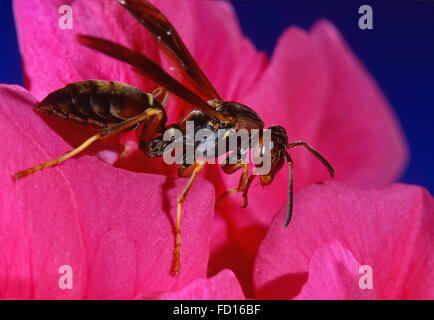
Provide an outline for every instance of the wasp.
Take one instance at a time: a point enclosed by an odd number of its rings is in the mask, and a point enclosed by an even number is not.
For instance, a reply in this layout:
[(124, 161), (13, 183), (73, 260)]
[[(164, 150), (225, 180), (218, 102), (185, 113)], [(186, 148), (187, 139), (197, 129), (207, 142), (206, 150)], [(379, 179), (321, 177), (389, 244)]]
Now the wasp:
[[(136, 71), (160, 85), (150, 93), (146, 93), (139, 89), (130, 85), (113, 81), (91, 80), (71, 83), (66, 86), (51, 93), (35, 107), (36, 111), (44, 112), (59, 118), (76, 122), (85, 126), (91, 126), (97, 129), (96, 133), (78, 147), (58, 158), (19, 172), (13, 176), (18, 179), (50, 166), (58, 165), (79, 153), (95, 142), (125, 131), (141, 128), (139, 147), (144, 154), (151, 157), (162, 157), (167, 143), (162, 137), (166, 131), (176, 128), (185, 134), (187, 121), (193, 121), (196, 129), (206, 128), (215, 133), (215, 144), (219, 138), (216, 132), (220, 129), (230, 129), (236, 132), (243, 129), (248, 131), (264, 129), (264, 123), (258, 114), (247, 106), (237, 102), (223, 100), (194, 59), (174, 27), (163, 14), (152, 4), (146, 0), (116, 0), (141, 24), (153, 35), (168, 59), (181, 73), (191, 86), (186, 87), (159, 66), (140, 53), (105, 39), (84, 35), (77, 35), (77, 40), (80, 44), (128, 64)], [(323, 164), (333, 178), (334, 170), (327, 160), (305, 142), (301, 141), (289, 143), (286, 130), (280, 126), (273, 126), (267, 129), (271, 131), (271, 144), (266, 145), (261, 135), (258, 140), (259, 150), (269, 149), (271, 160), (271, 167), (268, 173), (259, 175), (260, 184), (264, 186), (271, 184), (275, 176), (286, 162), (289, 168), (288, 189), (288, 204), (284, 227), (290, 223), (293, 207), (293, 162), (287, 150), (297, 147), (304, 147)], [(175, 276), (180, 273), (182, 205), (205, 163), (202, 159), (195, 158), (193, 163), (178, 163), (178, 176), (188, 178), (187, 183), (177, 198), (177, 207), (172, 272)], [(227, 175), (242, 170), (238, 186), (223, 193), (218, 199), (217, 204), (227, 195), (240, 192), (244, 200), (243, 208), (248, 206), (247, 193), (256, 175), (249, 174), (249, 166), (241, 157), (246, 151), (246, 147), (238, 146), (232, 150), (225, 150), (215, 157), (235, 153), (238, 160), (234, 163), (226, 160), (220, 166)], [(177, 96), (192, 106), (193, 110), (177, 122), (167, 126), (167, 116), (164, 108), (169, 92)], [(210, 144), (209, 141), (194, 144), (195, 149), (203, 148), (204, 143)]]

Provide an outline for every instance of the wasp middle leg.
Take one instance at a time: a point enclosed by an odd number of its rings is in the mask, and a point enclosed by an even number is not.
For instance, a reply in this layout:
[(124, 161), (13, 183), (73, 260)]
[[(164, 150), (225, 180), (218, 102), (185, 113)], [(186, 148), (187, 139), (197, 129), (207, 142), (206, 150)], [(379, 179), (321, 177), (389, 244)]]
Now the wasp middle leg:
[(244, 200), (243, 207), (247, 207), (247, 196), (244, 196), (244, 192), (246, 188), (248, 180), (248, 171), (249, 167), (247, 163), (243, 162), (239, 162), (235, 164), (224, 164), (223, 163), (222, 168), (225, 173), (230, 174), (235, 172), (242, 168), (243, 171), (240, 177), (238, 185), (236, 188), (230, 189), (225, 191), (221, 194), (216, 202), (216, 207), (220, 206), (221, 203), (225, 197), (231, 194), (239, 192), (243, 192), (243, 198)]
[(199, 173), (206, 163), (203, 161), (196, 161), (195, 163), (186, 167), (180, 165), (178, 175), (182, 177), (189, 177), (189, 178), (184, 188), (177, 198), (177, 214), (175, 230), (175, 240), (174, 257), (172, 271), (172, 275), (178, 275), (180, 272), (181, 237), (181, 223), (182, 209), (183, 203), (188, 194), (197, 178)]

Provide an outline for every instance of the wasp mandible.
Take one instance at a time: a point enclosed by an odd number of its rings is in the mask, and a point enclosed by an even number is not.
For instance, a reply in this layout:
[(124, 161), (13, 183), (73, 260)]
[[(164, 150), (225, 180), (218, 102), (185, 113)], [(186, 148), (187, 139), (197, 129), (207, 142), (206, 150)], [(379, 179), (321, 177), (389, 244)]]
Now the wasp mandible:
[[(161, 86), (150, 93), (146, 93), (139, 89), (130, 85), (112, 81), (90, 80), (72, 83), (51, 93), (36, 106), (35, 110), (47, 113), (59, 118), (95, 127), (99, 131), (82, 144), (65, 155), (23, 171), (17, 172), (14, 176), (18, 179), (47, 167), (57, 165), (76, 155), (95, 142), (116, 134), (141, 127), (139, 147), (142, 152), (151, 157), (161, 157), (167, 144), (162, 138), (166, 130), (176, 128), (185, 133), (185, 125), (187, 121), (194, 121), (195, 127), (208, 129), (212, 132), (216, 132), (220, 129), (231, 129), (236, 132), (242, 129), (250, 131), (254, 129), (264, 130), (264, 123), (255, 111), (240, 103), (223, 100), (196, 62), (171, 23), (155, 6), (146, 0), (116, 0), (128, 11), (152, 34), (169, 60), (182, 74), (191, 86), (187, 88), (152, 61), (139, 53), (105, 39), (84, 35), (77, 35), (78, 43), (131, 65), (134, 69)], [(284, 226), (288, 225), (292, 216), (293, 200), (293, 162), (287, 150), (296, 147), (304, 147), (324, 165), (333, 178), (334, 170), (327, 160), (305, 142), (301, 141), (289, 143), (286, 130), (279, 125), (268, 128), (271, 132), (272, 147), (264, 144), (263, 140), (259, 139), (259, 150), (270, 147), (271, 169), (268, 173), (259, 176), (260, 184), (264, 186), (271, 184), (276, 174), (286, 162), (289, 168), (288, 189), (288, 206)], [(182, 205), (205, 163), (202, 159), (195, 159), (193, 164), (184, 163), (178, 164), (178, 176), (188, 178), (186, 185), (177, 198), (177, 211), (172, 273), (179, 274), (180, 270)], [(243, 208), (248, 205), (248, 190), (257, 175), (249, 174), (249, 166), (241, 159), (235, 163), (226, 161), (220, 166), (227, 175), (242, 170), (238, 186), (223, 193), (219, 198), (217, 203), (229, 194), (240, 192), (244, 200)], [(167, 116), (164, 108), (169, 92), (173, 93), (193, 107), (192, 111), (176, 123), (167, 126)], [(237, 152), (237, 158), (247, 151), (238, 147), (234, 150), (229, 150), (216, 156)], [(203, 147), (199, 142), (195, 149)]]

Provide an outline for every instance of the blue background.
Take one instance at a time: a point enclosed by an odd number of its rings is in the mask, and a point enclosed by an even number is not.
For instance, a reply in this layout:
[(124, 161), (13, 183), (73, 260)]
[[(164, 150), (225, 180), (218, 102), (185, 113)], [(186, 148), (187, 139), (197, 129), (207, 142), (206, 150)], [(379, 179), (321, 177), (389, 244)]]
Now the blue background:
[[(271, 54), (279, 36), (288, 25), (295, 25), (308, 29), (318, 18), (327, 18), (338, 27), (351, 47), (367, 68), (373, 75), (395, 109), (401, 122), (410, 145), (411, 153), (410, 163), (401, 181), (424, 186), (434, 193), (434, 146), (433, 142), (434, 132), (434, 1), (379, 0), (375, 1), (329, 0), (287, 0), (283, 1), (271, 0), (239, 0), (232, 1), (239, 16), (243, 30), (254, 42), (258, 49), (263, 50)], [(18, 50), (10, 0), (0, 0), (0, 83), (22, 84), (21, 62)], [(358, 25), (358, 8), (364, 4), (372, 5), (374, 15), (374, 30), (359, 30)]]

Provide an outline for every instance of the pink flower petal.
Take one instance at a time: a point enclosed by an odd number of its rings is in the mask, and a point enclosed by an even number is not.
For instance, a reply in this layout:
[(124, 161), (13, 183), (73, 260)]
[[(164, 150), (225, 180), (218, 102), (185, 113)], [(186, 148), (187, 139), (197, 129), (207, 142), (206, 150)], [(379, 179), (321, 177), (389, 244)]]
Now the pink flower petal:
[[(254, 88), (241, 101), (257, 110), (268, 126), (279, 124), (287, 129), (290, 141), (304, 140), (326, 157), (335, 168), (338, 180), (366, 187), (386, 185), (394, 180), (401, 173), (407, 157), (406, 145), (398, 123), (388, 103), (372, 79), (351, 52), (335, 28), (329, 23), (324, 21), (317, 24), (310, 33), (297, 28), (290, 28), (281, 37), (268, 67)], [(274, 180), (273, 184), (264, 188), (253, 185), (249, 193), (249, 209), (239, 209), (241, 202), (238, 196), (232, 196), (231, 200), (227, 200), (219, 211), (228, 219), (234, 238), (240, 247), (249, 255), (253, 255), (265, 232), (265, 228), (279, 209), (286, 206), (288, 173), (285, 166)], [(290, 150), (294, 163), (294, 178), (296, 191), (312, 183), (330, 179), (327, 172), (321, 164), (305, 150)], [(238, 173), (231, 176), (221, 174), (228, 189), (237, 185), (239, 177)], [(222, 192), (223, 188), (219, 187), (217, 191)]]
[(304, 285), (300, 294), (295, 297), (296, 300), (351, 300), (372, 299), (372, 288), (361, 288), (359, 285), (361, 274), (358, 272), (361, 266), (354, 257), (349, 250), (342, 247), (340, 243), (335, 241), (318, 249), (313, 255), (311, 261), (309, 269), (309, 277), (307, 283)]
[[(139, 23), (133, 23), (128, 13), (114, 1), (86, 1), (76, 0), (70, 4), (73, 10), (73, 29), (60, 29), (59, 24), (60, 15), (59, 8), (66, 3), (62, 1), (14, 0), (14, 8), (20, 48), (26, 75), (26, 86), (39, 101), (52, 91), (60, 88), (71, 82), (90, 79), (115, 80), (138, 86), (144, 86), (143, 78), (132, 71), (125, 64), (80, 46), (75, 39), (76, 34), (89, 34), (105, 38), (135, 48), (142, 48), (144, 42), (149, 42), (151, 36), (145, 33)], [(157, 58), (157, 45), (149, 45), (147, 53), (151, 58)]]
[[(268, 125), (279, 124), (287, 129), (291, 139), (305, 140), (327, 157), (337, 169), (337, 179), (365, 186), (384, 185), (397, 177), (405, 161), (406, 152), (401, 133), (387, 104), (378, 89), (348, 49), (334, 28), (322, 21), (310, 34), (293, 27), (282, 36), (269, 66), (264, 55), (257, 53), (249, 41), (242, 35), (231, 5), (223, 2), (193, 1), (178, 1), (175, 7), (171, 1), (154, 1), (170, 19), (205, 72), (225, 100), (238, 100), (252, 107), (261, 115)], [(154, 85), (136, 74), (127, 66), (77, 45), (72, 36), (76, 33), (84, 33), (107, 38), (133, 48), (168, 67), (161, 58), (155, 42), (143, 28), (119, 5), (100, 1), (91, 2), (79, 0), (73, 2), (75, 30), (60, 30), (57, 24), (59, 16), (58, 9), (62, 3), (57, 1), (46, 2), (15, 0), (15, 9), (21, 48), (31, 91), (39, 98), (69, 82), (93, 78), (116, 80), (135, 85), (145, 90), (153, 89)], [(285, 205), (287, 198), (286, 167), (276, 178), (273, 184), (265, 190), (253, 186), (250, 195), (250, 207), (246, 210), (239, 210), (239, 199), (226, 200), (219, 212), (227, 221), (231, 235), (224, 238), (233, 239), (231, 251), (243, 252), (251, 261), (275, 212)], [(328, 178), (325, 169), (305, 151), (294, 151), (296, 189)], [(135, 149), (127, 157), (116, 162), (116, 166), (132, 170), (173, 174), (173, 170), (159, 162), (147, 160)], [(112, 164), (123, 148), (115, 143), (127, 143), (135, 138), (133, 134), (114, 138), (111, 145), (104, 143), (103, 150), (89, 149), (90, 153), (98, 152), (100, 158)], [(76, 146), (89, 134), (80, 127), (49, 120), (51, 125), (69, 142)], [(238, 184), (239, 173), (228, 177), (213, 168), (206, 171), (206, 177), (216, 185), (219, 193)], [(191, 108), (173, 97), (167, 109), (171, 120), (185, 114)], [(389, 159), (394, 159), (393, 166), (388, 163)], [(374, 113), (375, 121), (371, 120)]]
[(401, 129), (394, 113), (378, 86), (347, 46), (339, 33), (331, 23), (326, 21), (320, 21), (315, 25), (310, 33), (317, 50), (323, 53), (323, 57), (329, 76), (328, 80), (330, 93), (324, 106), (325, 110), (321, 128), (317, 135), (318, 147), (329, 156), (337, 172), (337, 179), (362, 186), (371, 187), (383, 186), (399, 178), (406, 164), (408, 156), (407, 146)]
[[(382, 186), (394, 180), (401, 171), (406, 158), (406, 147), (398, 124), (389, 106), (371, 78), (348, 49), (338, 33), (330, 24), (322, 22), (309, 34), (297, 28), (289, 28), (280, 39), (269, 66), (257, 85), (250, 95), (246, 96), (244, 102), (257, 110), (268, 126), (278, 124), (286, 128), (291, 141), (304, 140), (325, 156), (336, 169), (337, 179), (365, 186)], [(277, 210), (284, 206), (287, 200), (287, 171), (285, 167), (277, 176), (272, 185), (264, 189), (252, 186), (250, 194), (250, 208), (242, 215), (234, 213), (230, 215), (242, 229), (251, 224), (254, 219), (256, 223), (267, 224)], [(293, 150), (295, 169), (296, 190), (315, 182), (330, 179), (327, 172), (317, 160), (304, 150)], [(230, 185), (235, 185), (238, 174), (226, 179)], [(274, 195), (271, 202), (269, 194)], [(375, 113), (375, 122), (371, 119)]]
[[(255, 292), (252, 281), (252, 275), (253, 257), (242, 250), (229, 241), (225, 246), (217, 250), (211, 252), (208, 268), (208, 274), (213, 275), (226, 268), (231, 269), (235, 274), (247, 298), (254, 298)], [(217, 240), (216, 238), (212, 238), (213, 242)]]
[[(142, 27), (123, 9), (115, 3), (109, 5), (101, 1), (92, 2), (77, 0), (72, 3), (74, 14), (74, 30), (59, 30), (58, 23), (60, 2), (51, 2), (15, 0), (15, 12), (21, 48), (29, 86), (32, 93), (41, 99), (49, 92), (65, 85), (69, 82), (93, 78), (122, 81), (147, 90), (153, 89), (153, 85), (136, 74), (126, 65), (79, 46), (73, 38), (76, 33), (85, 33), (110, 39), (133, 48), (162, 63), (168, 71), (168, 65), (160, 58), (154, 41)], [(181, 35), (188, 48), (222, 96), (229, 100), (235, 100), (249, 92), (260, 76), (267, 63), (265, 55), (257, 52), (249, 40), (242, 35), (232, 7), (229, 3), (202, 1), (178, 1), (175, 7), (171, 1), (154, 1), (160, 10), (165, 13)], [(173, 170), (157, 161), (144, 158), (141, 152), (134, 148), (125, 159), (117, 159), (116, 154), (122, 153), (122, 146), (109, 145), (105, 142), (88, 150), (87, 154), (96, 154), (104, 161), (130, 170), (174, 174)], [(74, 124), (68, 124), (45, 116), (46, 121), (71, 144), (76, 146), (89, 136), (90, 132)], [(169, 118), (173, 119), (186, 113), (190, 108), (171, 95), (171, 101), (177, 101), (167, 107)], [(128, 134), (113, 140), (126, 144), (134, 138), (134, 134)], [(176, 70), (173, 74), (177, 76)]]
[[(289, 28), (281, 38), (273, 55), (273, 59), (257, 85), (250, 95), (246, 96), (244, 102), (257, 110), (268, 126), (279, 124), (287, 128), (290, 140), (300, 140), (313, 141), (321, 124), (322, 108), (326, 94), (326, 88), (324, 84), (326, 80), (326, 74), (320, 62), (319, 55), (308, 36), (305, 32), (297, 28)], [(249, 207), (245, 209), (239, 209), (241, 203), (239, 195), (230, 197), (231, 200), (225, 200), (223, 211), (230, 211), (227, 216), (236, 227), (237, 237), (249, 251), (255, 252), (260, 240), (259, 236), (264, 236), (264, 231), (258, 229), (270, 223), (273, 216), (287, 202), (287, 169), (284, 167), (270, 186), (264, 188), (257, 186), (258, 180), (252, 185), (249, 194)], [(327, 177), (327, 173), (307, 152), (295, 154), (295, 183), (297, 187), (302, 186)], [(228, 187), (231, 188), (237, 185), (240, 173), (229, 176), (223, 175)], [(307, 177), (305, 173), (317, 167), (323, 171), (315, 177)], [(323, 156), (329, 156), (326, 152)]]
[[(152, 174), (138, 174), (111, 167), (89, 157), (81, 157), (69, 160), (55, 168), (49, 168), (16, 182), (12, 180), (11, 174), (60, 155), (70, 148), (30, 109), (37, 102), (21, 87), (1, 85), (0, 90), (0, 124), (3, 133), (0, 138), (3, 154), (0, 161), (0, 178), (2, 182), (0, 192), (0, 246), (3, 250), (0, 259), (0, 296), (4, 298), (121, 298), (126, 299), (168, 290), (175, 290), (198, 278), (203, 278), (206, 274), (210, 240), (214, 193), (211, 185), (202, 180), (197, 181), (185, 203), (182, 225), (182, 263), (181, 276), (175, 277), (170, 275), (174, 239), (173, 226), (176, 213), (176, 196), (182, 189), (186, 179), (174, 179)], [(70, 265), (73, 271), (73, 290), (61, 290), (57, 284), (61, 275), (58, 270), (61, 265)]]
[[(323, 86), (325, 75), (321, 68), (317, 53), (307, 34), (298, 28), (290, 28), (281, 38), (274, 53), (272, 60), (254, 88), (239, 101), (257, 110), (268, 126), (279, 124), (296, 131), (289, 131), (292, 139), (294, 132), (298, 132), (299, 137), (309, 141), (314, 134), (319, 123), (320, 115), (317, 111), (322, 105), (326, 91)], [(256, 185), (258, 181), (254, 182), (249, 193), (249, 205), (247, 209), (241, 209), (242, 202), (239, 194), (227, 197), (216, 211), (227, 219), (232, 237), (232, 242), (225, 251), (220, 250), (219, 255), (211, 258), (211, 265), (217, 268), (231, 267), (236, 273), (248, 295), (250, 291), (244, 279), (251, 279), (252, 268), (251, 262), (248, 267), (245, 263), (252, 261), (258, 247), (266, 232), (266, 227), (270, 222), (273, 216), (287, 202), (287, 171), (284, 167), (270, 186), (263, 188)], [(241, 172), (230, 175), (219, 173), (208, 177), (211, 181), (215, 181), (218, 194), (237, 185)], [(296, 158), (296, 185), (304, 184), (303, 168), (310, 168), (317, 165), (306, 153), (299, 153), (300, 158)], [(236, 256), (240, 258), (230, 260), (230, 265), (224, 264), (224, 255)], [(225, 185), (216, 183), (223, 180)], [(302, 121), (310, 115), (308, 120)]]
[[(69, 3), (73, 10), (73, 29), (60, 29), (59, 20), (61, 16), (59, 9), (66, 2), (56, 0), (48, 1), (30, 0), (32, 1), (14, 0), (14, 11), (20, 49), (23, 60), (26, 87), (37, 100), (41, 100), (52, 91), (63, 87), (72, 82), (94, 79), (118, 81), (133, 85), (148, 91), (155, 89), (155, 84), (132, 71), (130, 67), (123, 63), (102, 54), (80, 46), (75, 39), (76, 34), (89, 34), (109, 39), (115, 42), (134, 48), (143, 48), (144, 43), (148, 43), (146, 53), (151, 59), (158, 61), (159, 57), (157, 45), (138, 23), (134, 23), (129, 13), (114, 1), (87, 1), (77, 0)], [(81, 126), (70, 123), (66, 126), (64, 121), (49, 117), (44, 117), (51, 127), (72, 145), (77, 146), (87, 137), (91, 134), (90, 130)], [(97, 147), (89, 149), (89, 153), (94, 154), (101, 150), (115, 151), (120, 152), (123, 147), (113, 142), (122, 136), (117, 136), (111, 144), (105, 141)], [(134, 139), (134, 133), (127, 133), (128, 140)], [(102, 160), (112, 161), (102, 156)]]
[(374, 298), (379, 299), (429, 299), (434, 297), (434, 213), (434, 200), (424, 189), (414, 186), (397, 184), (381, 190), (365, 190), (336, 183), (327, 183), (323, 185), (313, 185), (299, 192), (295, 199), (295, 208), (292, 224), (287, 228), (283, 228), (282, 223), (285, 214), (284, 209), (277, 215), (265, 239), (262, 243), (255, 262), (254, 280), (258, 299), (272, 297), (289, 298), (294, 297), (301, 289), (311, 272), (314, 254), (323, 244), (337, 241), (352, 254), (361, 265), (368, 265), (372, 267), (374, 280)]
[(163, 293), (155, 297), (161, 300), (245, 300), (244, 295), (240, 285), (235, 275), (230, 270), (226, 269), (211, 278), (205, 279), (197, 279), (190, 284), (176, 291), (168, 292)]

